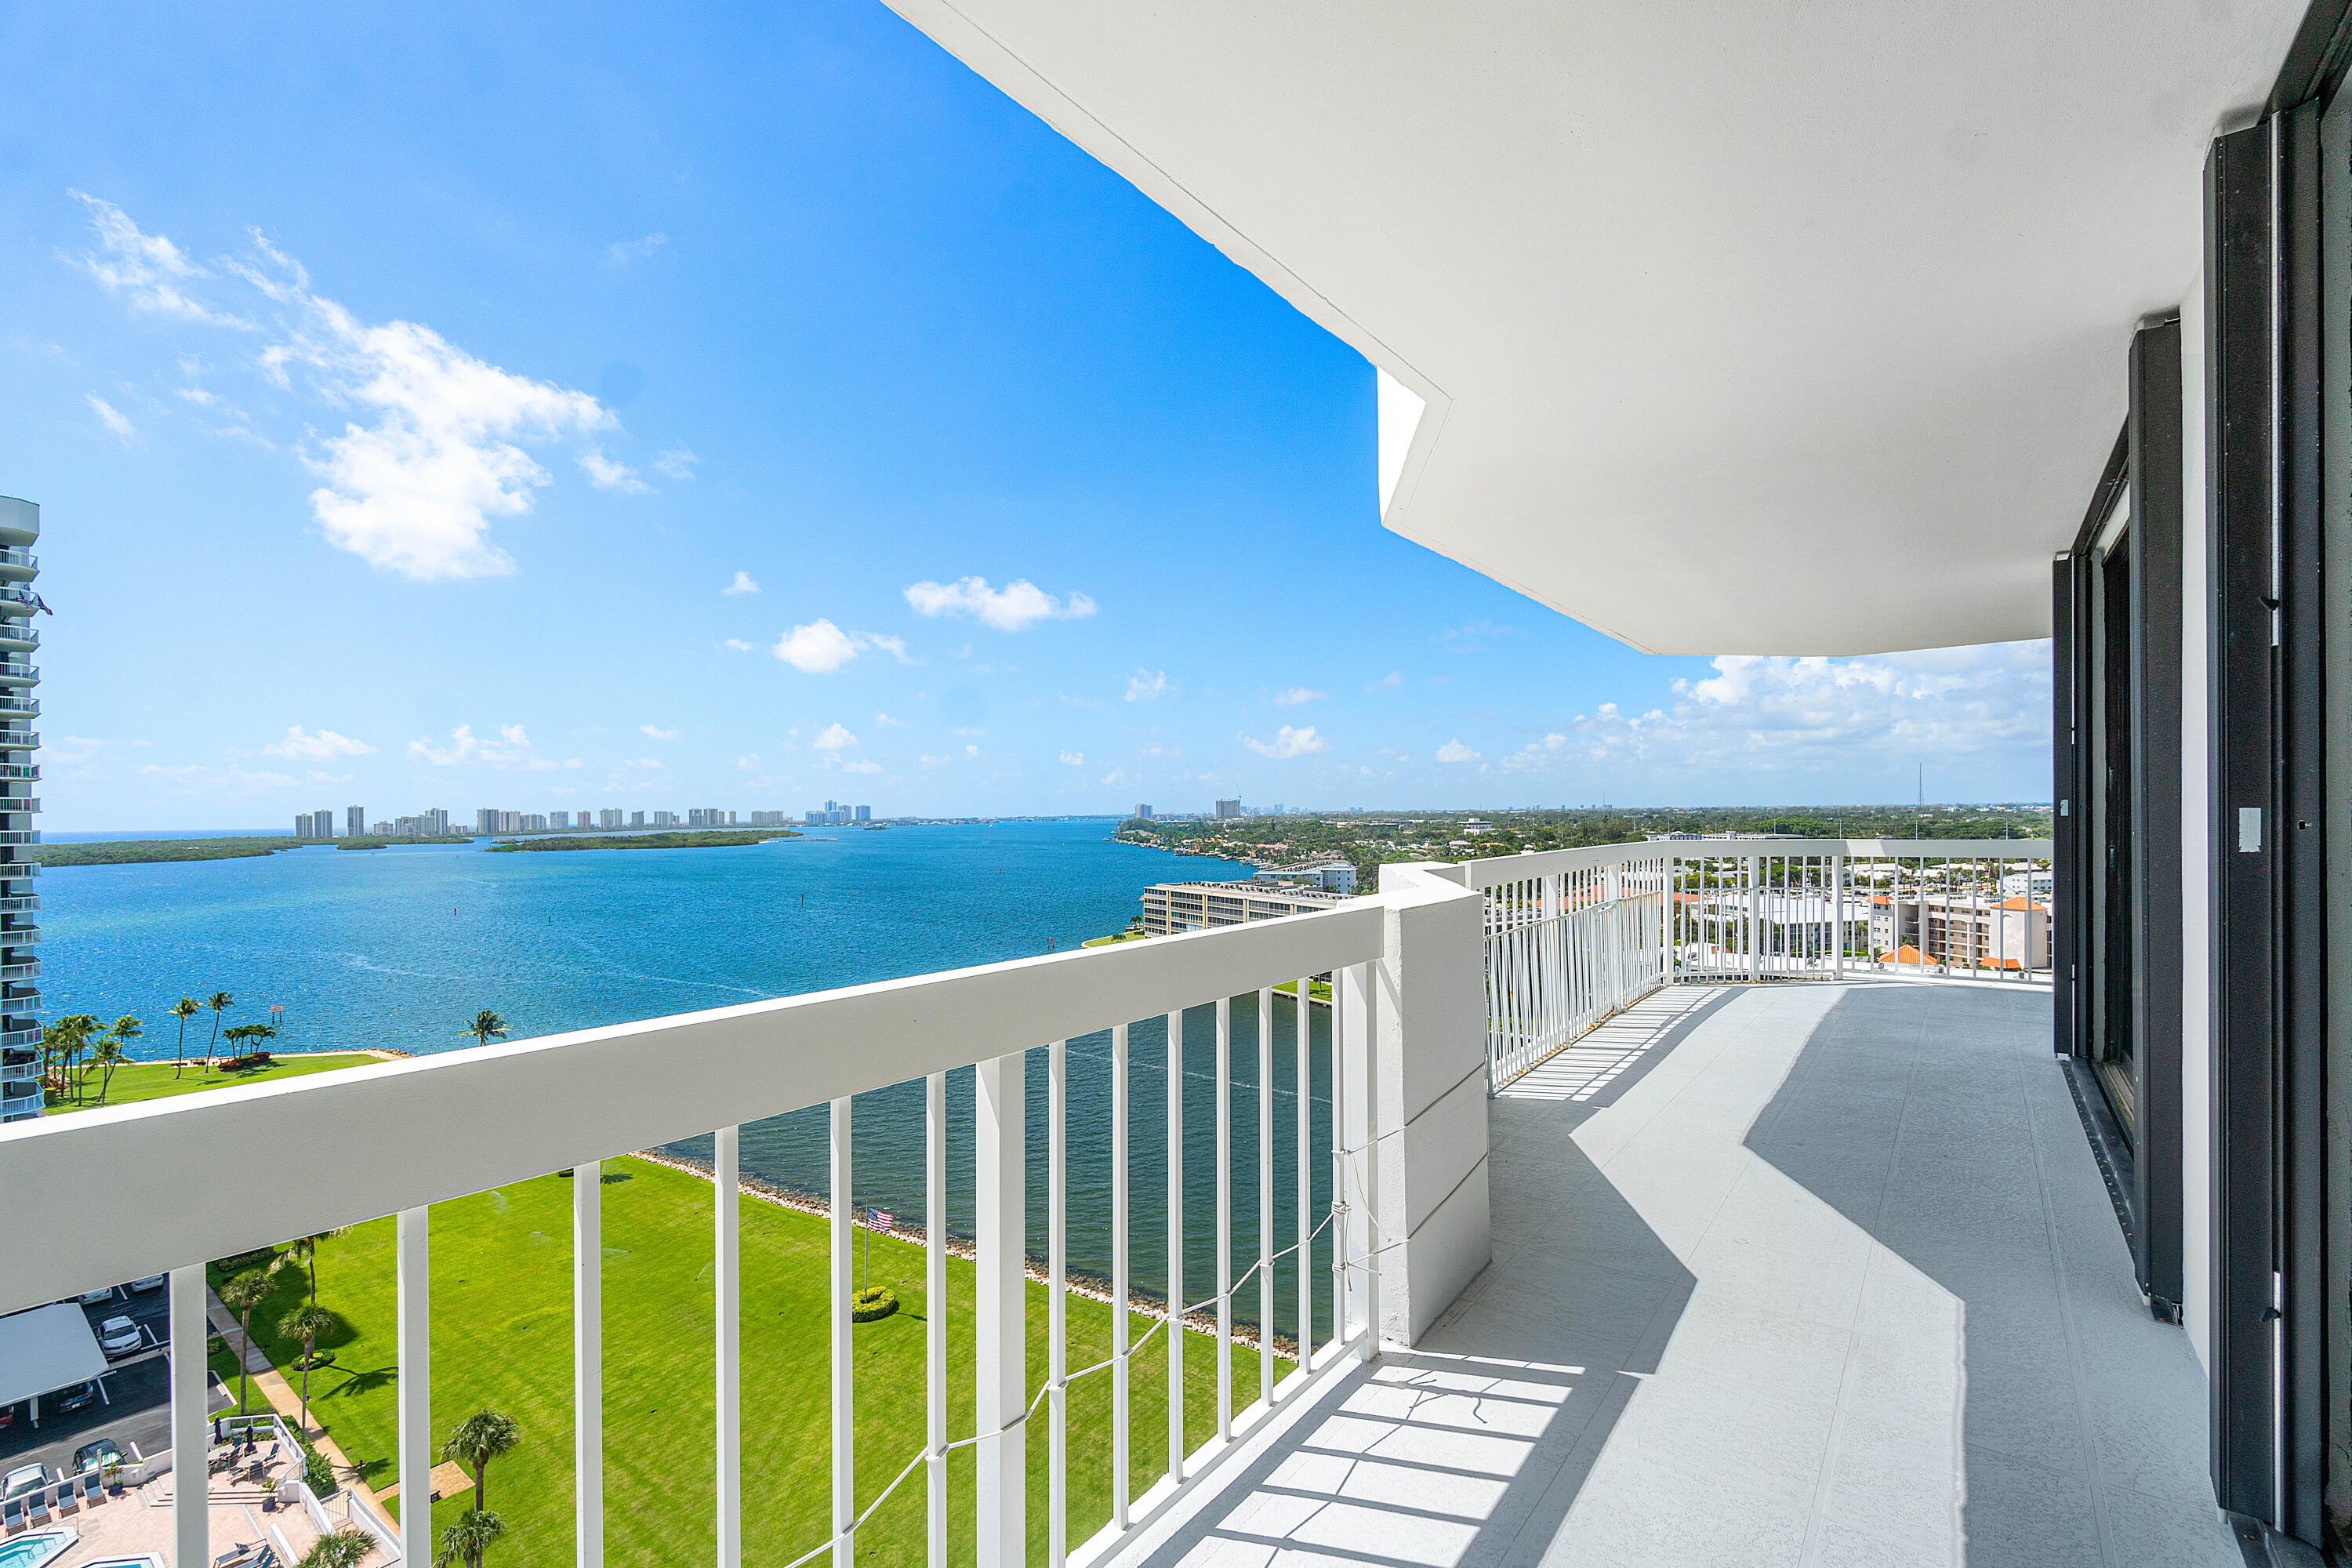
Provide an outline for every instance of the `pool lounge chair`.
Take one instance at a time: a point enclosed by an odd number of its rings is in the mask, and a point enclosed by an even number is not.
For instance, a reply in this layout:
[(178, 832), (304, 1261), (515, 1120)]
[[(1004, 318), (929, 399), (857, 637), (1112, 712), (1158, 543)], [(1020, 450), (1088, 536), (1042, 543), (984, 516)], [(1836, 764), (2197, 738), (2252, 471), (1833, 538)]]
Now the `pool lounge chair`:
[(50, 1522), (52, 1516), (49, 1487), (45, 1486), (39, 1489), (26, 1495), (25, 1499), (27, 1523), (39, 1525)]
[(12, 1533), (26, 1527), (26, 1522), (25, 1504), (21, 1499), (11, 1499), (0, 1503), (0, 1532)]

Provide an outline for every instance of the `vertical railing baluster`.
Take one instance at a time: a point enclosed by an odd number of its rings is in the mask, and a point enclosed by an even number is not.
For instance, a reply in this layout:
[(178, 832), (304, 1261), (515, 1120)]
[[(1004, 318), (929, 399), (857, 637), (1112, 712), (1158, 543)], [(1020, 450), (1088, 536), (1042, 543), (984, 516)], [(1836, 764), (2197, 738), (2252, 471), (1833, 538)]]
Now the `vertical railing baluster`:
[(1066, 1286), (1066, 1041), (1057, 1039), (1048, 1046), (1048, 1485), (1047, 1561), (1052, 1568), (1061, 1568), (1066, 1560), (1067, 1463), (1066, 1377), (1067, 1373)]
[(925, 1308), (927, 1436), (929, 1457), (927, 1465), (927, 1568), (947, 1568), (949, 1501), (947, 1354), (948, 1342), (946, 1116), (946, 1077), (940, 1072), (926, 1079), (925, 1167)]
[(1169, 1477), (1171, 1484), (1182, 1483), (1186, 1448), (1184, 1426), (1184, 1197), (1183, 1013), (1180, 1010), (1166, 1015), (1168, 1216), (1167, 1251)]
[(1130, 1479), (1129, 1379), (1129, 1025), (1121, 1024), (1112, 1028), (1111, 1137), (1111, 1400), (1112, 1526), (1120, 1531), (1127, 1529)]
[(1312, 1331), (1311, 1162), (1311, 975), (1302, 975), (1298, 982), (1300, 1003), (1296, 1015), (1296, 1177), (1295, 1202), (1297, 1245), (1297, 1294), (1299, 1368), (1303, 1373), (1312, 1368)]
[(740, 1181), (738, 1128), (731, 1126), (717, 1129), (713, 1134), (714, 1244), (715, 1479), (718, 1568), (739, 1568), (741, 1559)]
[(1024, 1289), (1024, 1172), (1025, 1062), (1017, 1051), (977, 1065), (975, 1092), (976, 1252), (975, 1372), (977, 1455), (977, 1542), (979, 1568), (1016, 1568), (1025, 1561), (1025, 1429), (1021, 1420), (1026, 1403)]
[(1215, 1006), (1214, 1109), (1215, 1112), (1216, 1274), (1218, 1313), (1217, 1367), (1217, 1433), (1221, 1439), (1230, 1439), (1232, 1424), (1232, 1338), (1230, 1064), (1231, 1046), (1231, 997), (1219, 997)]
[(403, 1484), (398, 1535), (404, 1561), (416, 1565), (429, 1563), (435, 1554), (430, 1505), (411, 1506), (415, 1499), (430, 1497), (429, 1486), (423, 1480), (432, 1469), (434, 1449), (430, 1401), (430, 1310), (429, 1208), (399, 1211), (395, 1218), (396, 1417), (397, 1478)]
[(1257, 1128), (1258, 1161), (1258, 1257), (1256, 1265), (1259, 1354), (1259, 1403), (1271, 1409), (1275, 1382), (1273, 1338), (1276, 1325), (1274, 1306), (1271, 1238), (1274, 1226), (1274, 1170), (1272, 1086), (1274, 994), (1270, 985), (1259, 992)]
[(830, 1244), (831, 1485), (834, 1539), (833, 1558), (836, 1568), (853, 1568), (856, 1552), (851, 1528), (856, 1518), (854, 1384), (852, 1297), (854, 1289), (855, 1220), (852, 1099), (845, 1096), (831, 1100), (829, 1148)]
[(1331, 1251), (1334, 1342), (1343, 1345), (1351, 1338), (1356, 1288), (1349, 1268), (1354, 1224), (1347, 1182), (1346, 1153), (1351, 1125), (1349, 1120), (1346, 1062), (1352, 1017), (1358, 1004), (1355, 968), (1344, 965), (1332, 971), (1333, 1013), (1330, 1035), (1331, 1144), (1331, 1200), (1335, 1215)]
[(211, 1561), (209, 1524), (209, 1470), (207, 1284), (205, 1265), (199, 1263), (171, 1268), (167, 1310), (170, 1342), (168, 1357), (169, 1423), (173, 1470), (172, 1531), (175, 1563), (184, 1568), (207, 1568)]
[(1832, 969), (1833, 978), (1843, 979), (1845, 950), (1847, 943), (1847, 882), (1844, 854), (1841, 851), (1831, 856), (1833, 906), (1832, 933), (1833, 937)]
[(576, 1568), (601, 1568), (604, 1558), (601, 1243), (601, 1163), (592, 1162), (573, 1167), (573, 1254), (575, 1550)]

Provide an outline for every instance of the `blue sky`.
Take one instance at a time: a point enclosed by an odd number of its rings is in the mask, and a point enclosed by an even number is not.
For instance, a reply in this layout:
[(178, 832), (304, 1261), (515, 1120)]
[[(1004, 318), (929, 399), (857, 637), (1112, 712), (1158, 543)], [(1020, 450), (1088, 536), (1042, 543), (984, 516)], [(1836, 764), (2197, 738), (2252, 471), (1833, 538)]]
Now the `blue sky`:
[(1372, 372), (1359, 357), (875, 3), (698, 12), (586, 7), (16, 5), (0, 18), (12, 102), (0, 125), (0, 489), (43, 504), (45, 821), (58, 829), (263, 825), (359, 801), (377, 818), (429, 808), (803, 809), (832, 796), (917, 814), (1203, 809), (1216, 795), (1312, 806), (1908, 800), (1921, 763), (1933, 799), (2037, 799), (2048, 794), (2045, 644), (1827, 662), (1642, 657), (1377, 526)]

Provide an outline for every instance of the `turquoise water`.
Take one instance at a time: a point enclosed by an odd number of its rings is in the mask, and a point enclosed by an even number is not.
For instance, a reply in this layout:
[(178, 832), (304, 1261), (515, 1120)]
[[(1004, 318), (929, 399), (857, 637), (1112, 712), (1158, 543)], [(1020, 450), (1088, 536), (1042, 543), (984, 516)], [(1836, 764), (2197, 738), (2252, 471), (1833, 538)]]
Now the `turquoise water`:
[[(41, 879), (45, 1011), (143, 1017), (140, 1059), (170, 1059), (177, 1030), (165, 1010), (180, 996), (233, 993), (227, 1022), (280, 1021), (279, 1049), (323, 1050), (388, 1047), (422, 1055), (471, 1047), (461, 1026), (485, 1007), (501, 1014), (519, 1038), (1043, 953), (1122, 928), (1151, 881), (1247, 875), (1239, 863), (1186, 859), (1109, 840), (1112, 820), (810, 831), (807, 837), (740, 848), (492, 854), (467, 845), (351, 851), (314, 847), (258, 858), (52, 869)], [(1108, 1273), (1109, 1076), (1107, 1034), (1068, 1044), (1070, 1257), (1074, 1268)], [(1157, 1287), (1165, 1272), (1166, 1026), (1157, 1018), (1137, 1022), (1130, 1038), (1131, 1270), (1139, 1288)], [(854, 1113), (855, 1200), (919, 1225), (923, 1212), (922, 1092), (919, 1082), (857, 1097)], [(1213, 1008), (1200, 1006), (1186, 1016), (1186, 1295), (1199, 1300), (1213, 1276)], [(1234, 1002), (1234, 1232), (1236, 1278), (1256, 1251), (1256, 1020), (1253, 995)], [(822, 1107), (745, 1127), (740, 1151), (745, 1172), (787, 1188), (825, 1194), (827, 1122)], [(1276, 1247), (1295, 1237), (1295, 1003), (1275, 1002)], [(972, 1073), (950, 1075), (950, 1230), (970, 1231)], [(1046, 1066), (1040, 1050), (1029, 1054), (1030, 1248), (1044, 1251)], [(1312, 1008), (1314, 1149), (1328, 1149), (1328, 1009)], [(1316, 1162), (1312, 1214), (1328, 1203), (1328, 1161)], [(1277, 1322), (1296, 1324), (1288, 1278), (1277, 1287)], [(209, 1036), (209, 1012), (188, 1026), (192, 1050)], [(707, 1162), (707, 1137), (673, 1152)], [(1242, 1297), (1236, 1314), (1254, 1320), (1255, 1297)]]
[(73, 1537), (63, 1531), (41, 1531), (0, 1542), (0, 1568), (37, 1568), (73, 1545)]

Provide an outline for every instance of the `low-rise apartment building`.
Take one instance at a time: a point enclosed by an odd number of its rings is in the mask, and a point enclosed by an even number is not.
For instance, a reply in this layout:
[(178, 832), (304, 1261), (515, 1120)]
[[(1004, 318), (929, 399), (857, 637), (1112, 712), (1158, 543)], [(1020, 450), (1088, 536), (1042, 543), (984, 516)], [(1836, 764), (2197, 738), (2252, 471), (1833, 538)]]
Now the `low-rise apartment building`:
[(2049, 967), (2051, 925), (2048, 907), (2022, 895), (1991, 899), (1947, 894), (1911, 896), (1879, 894), (1870, 898), (1870, 940), (1873, 952), (1890, 955), (1896, 962), (1974, 969), (2036, 970)]
[(1146, 889), (1139, 897), (1145, 932), (1154, 935), (1231, 926), (1328, 910), (1346, 901), (1348, 895), (1286, 884), (1266, 884), (1252, 881), (1163, 882)]

